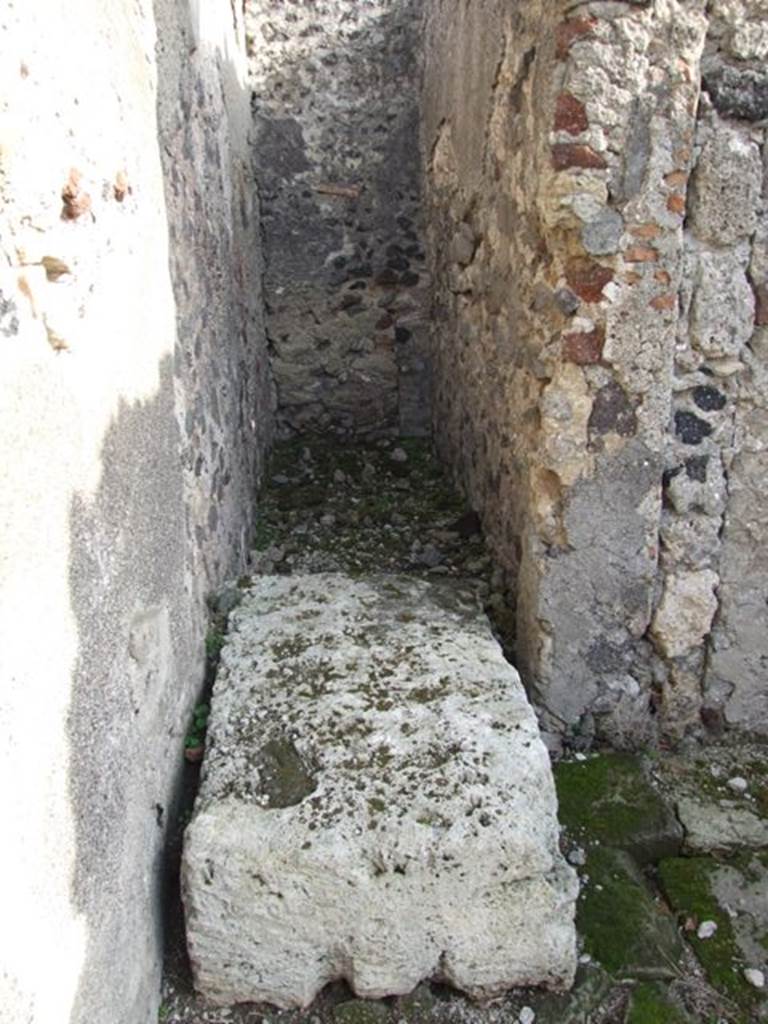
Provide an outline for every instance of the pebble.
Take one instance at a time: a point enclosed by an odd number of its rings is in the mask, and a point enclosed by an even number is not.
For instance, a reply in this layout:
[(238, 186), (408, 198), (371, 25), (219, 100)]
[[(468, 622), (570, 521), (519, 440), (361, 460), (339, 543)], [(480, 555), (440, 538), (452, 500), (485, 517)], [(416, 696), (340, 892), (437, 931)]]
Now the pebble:
[(587, 758), (586, 754), (580, 752), (576, 752), (578, 753), (575, 753), (574, 757), (576, 761), (582, 762), (587, 760)]
[(345, 483), (347, 481), (347, 477), (345, 473), (339, 469), (335, 469), (333, 476), (334, 482), (341, 484)]
[(765, 985), (765, 976), (762, 970), (751, 968), (746, 968), (743, 972), (744, 977), (747, 982), (755, 988), (762, 989)]
[(528, 1006), (524, 1006), (520, 1011), (518, 1018), (519, 1024), (533, 1024), (536, 1015), (533, 1009)]
[(390, 459), (395, 462), (402, 463), (408, 461), (408, 456), (404, 449), (399, 447), (394, 449), (390, 454)]
[(418, 562), (431, 568), (440, 565), (443, 561), (444, 556), (440, 550), (431, 544), (426, 544), (418, 556)]
[(584, 849), (580, 847), (575, 847), (567, 853), (567, 859), (570, 864), (576, 867), (585, 865), (587, 858)]
[(271, 482), (279, 486), (284, 486), (290, 483), (291, 481), (289, 477), (285, 475), (281, 474), (277, 474), (271, 477)]
[(716, 932), (718, 927), (715, 921), (710, 920), (706, 920), (701, 922), (697, 930), (697, 935), (699, 939), (710, 939)]
[(747, 780), (740, 776), (735, 776), (727, 780), (728, 787), (733, 791), (737, 793), (742, 793), (746, 792), (748, 785)]
[(581, 964), (589, 964), (592, 960), (591, 954), (586, 953), (582, 953), (577, 960)]
[(320, 522), (323, 526), (327, 527), (331, 527), (335, 526), (336, 522), (336, 517), (332, 514), (326, 514), (321, 517)]

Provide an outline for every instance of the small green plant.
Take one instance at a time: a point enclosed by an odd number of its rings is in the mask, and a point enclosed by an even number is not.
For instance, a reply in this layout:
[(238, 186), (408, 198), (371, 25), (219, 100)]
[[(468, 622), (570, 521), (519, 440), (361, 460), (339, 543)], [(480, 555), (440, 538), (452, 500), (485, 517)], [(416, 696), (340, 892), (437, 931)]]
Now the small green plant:
[(196, 706), (194, 710), (192, 723), (185, 739), (185, 749), (192, 749), (202, 746), (204, 742), (208, 719), (210, 712), (209, 704), (201, 703)]
[(220, 630), (212, 628), (207, 634), (205, 640), (205, 647), (208, 658), (213, 659), (219, 655), (224, 643), (224, 635)]
[(169, 1020), (171, 1012), (171, 1007), (162, 1002), (158, 1010), (158, 1020), (159, 1024), (164, 1024), (162, 1023)]

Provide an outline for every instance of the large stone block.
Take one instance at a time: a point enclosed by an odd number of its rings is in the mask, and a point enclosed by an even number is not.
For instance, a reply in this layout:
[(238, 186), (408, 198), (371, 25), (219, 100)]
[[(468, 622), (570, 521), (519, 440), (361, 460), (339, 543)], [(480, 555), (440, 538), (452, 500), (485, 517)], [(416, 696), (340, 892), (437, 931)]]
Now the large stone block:
[(555, 793), (548, 757), (519, 678), (506, 661), (471, 593), (452, 585), (392, 576), (353, 580), (336, 574), (260, 578), (234, 613), (214, 694), (203, 783), (185, 841), (183, 883), (189, 946), (197, 987), (215, 1002), (266, 1001), (283, 1007), (307, 1005), (328, 981), (345, 977), (359, 996), (377, 997), (408, 992), (423, 978), (441, 979), (479, 998), (519, 985), (569, 986), (575, 969), (575, 875), (559, 856)]

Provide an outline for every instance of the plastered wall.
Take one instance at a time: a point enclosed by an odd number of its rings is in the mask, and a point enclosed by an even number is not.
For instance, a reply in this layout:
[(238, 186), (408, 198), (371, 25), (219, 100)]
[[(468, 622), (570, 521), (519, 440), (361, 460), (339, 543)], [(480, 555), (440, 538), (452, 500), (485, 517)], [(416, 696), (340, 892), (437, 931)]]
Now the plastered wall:
[(171, 826), (188, 715), (202, 683), (206, 593), (242, 565), (250, 538), (254, 492), (271, 426), (261, 307), (258, 214), (248, 138), (250, 120), (241, 19), (229, 0), (202, 5), (124, 0), (53, 0), (47, 4), (6, 3), (0, 16), (0, 527), (0, 711), (5, 739), (0, 748), (0, 813), (5, 824), (0, 858), (5, 925), (0, 941), (0, 1017), (9, 1024), (137, 1024), (156, 1020), (162, 947), (161, 914), (164, 845)]

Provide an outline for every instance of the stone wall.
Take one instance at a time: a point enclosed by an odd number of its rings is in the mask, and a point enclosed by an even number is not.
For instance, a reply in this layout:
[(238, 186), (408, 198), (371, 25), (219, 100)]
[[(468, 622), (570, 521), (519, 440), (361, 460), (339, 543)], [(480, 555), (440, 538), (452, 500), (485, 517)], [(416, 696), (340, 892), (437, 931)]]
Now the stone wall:
[(244, 31), (230, 2), (78, 0), (66, 3), (5, 5), (0, 30), (0, 416), (4, 446), (0, 466), (0, 715), (5, 739), (0, 749), (2, 900), (7, 925), (0, 940), (0, 1013), (7, 1024), (100, 1021), (121, 1024), (155, 1021), (159, 994), (163, 849), (171, 827), (185, 731), (203, 676), (206, 592), (242, 565), (250, 538), (255, 488), (270, 427), (260, 291), (258, 220), (248, 139), (250, 115), (244, 65)]
[(522, 670), (549, 726), (628, 745), (691, 728), (730, 724), (766, 730), (768, 693), (760, 667), (768, 654), (762, 549), (766, 542), (764, 454), (768, 428), (764, 417), (765, 219), (766, 18), (764, 0), (649, 0), (465, 5), (455, 0), (434, 0), (427, 7), (424, 135), (430, 240), (435, 286), (435, 430), (440, 447), (479, 510), (517, 605), (517, 647)]
[(282, 433), (328, 431), (344, 435), (421, 434), (429, 429), (427, 342), (428, 289), (421, 218), (418, 131), (419, 98), (417, 58), (421, 4), (416, 0), (370, 0), (363, 5), (342, 0), (316, 0), (302, 5), (289, 0), (247, 0), (246, 11), (256, 134), (256, 157), (263, 209), (267, 327), (277, 392), (278, 423)]

